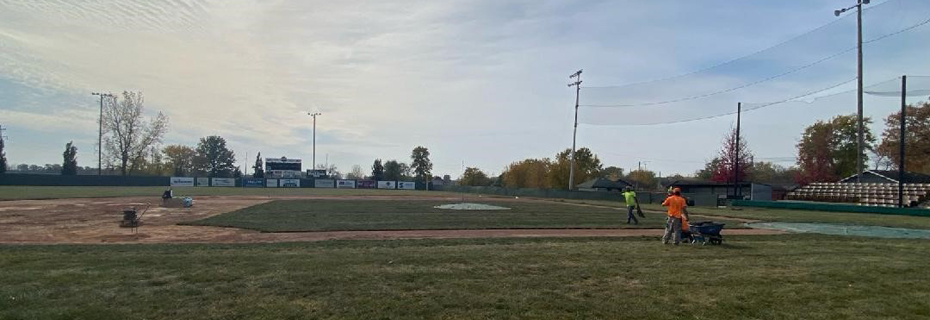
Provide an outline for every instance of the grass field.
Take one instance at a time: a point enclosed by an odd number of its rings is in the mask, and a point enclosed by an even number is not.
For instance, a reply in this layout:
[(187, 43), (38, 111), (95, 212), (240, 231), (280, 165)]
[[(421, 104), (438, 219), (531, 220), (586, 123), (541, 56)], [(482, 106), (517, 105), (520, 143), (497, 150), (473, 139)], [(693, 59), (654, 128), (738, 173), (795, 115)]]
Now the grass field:
[(241, 245), (212, 245), (0, 246), (0, 319), (372, 319), (484, 319), (488, 318), (563, 319), (627, 318), (644, 319), (926, 319), (930, 314), (930, 261), (929, 241), (885, 240), (804, 235), (731, 237), (725, 246), (661, 246), (656, 239), (513, 239), (358, 241)]
[[(689, 212), (700, 215), (729, 217), (765, 221), (826, 223), (891, 227), (925, 229), (930, 229), (930, 218), (922, 217), (875, 214), (794, 210), (740, 207), (736, 209), (704, 207), (689, 208)], [(553, 200), (553, 202), (578, 203), (616, 207), (623, 207), (622, 203), (607, 201), (573, 200)], [(661, 206), (654, 204), (642, 206), (646, 209), (657, 210), (665, 210)]]
[[(521, 202), (484, 199), (479, 202), (511, 208), (511, 210), (487, 211), (460, 211), (435, 209), (434, 206), (450, 203), (449, 201), (412, 201), (378, 200), (353, 201), (337, 200), (279, 200), (196, 221), (188, 224), (242, 228), (270, 232), (315, 231), (372, 230), (455, 229), (548, 228), (664, 228), (664, 214), (648, 213), (638, 225), (626, 225), (626, 211), (613, 209), (544, 202)], [(739, 223), (732, 222), (732, 227), (738, 227)]]
[[(246, 188), (196, 187), (173, 187), (176, 196), (232, 196), (236, 195), (253, 196), (363, 196), (371, 195), (388, 196), (455, 196), (451, 193), (432, 191), (399, 190), (357, 189), (328, 189), (306, 188)], [(46, 199), (69, 198), (90, 198), (136, 196), (148, 196), (159, 197), (167, 187), (61, 187), (39, 186), (0, 186), (0, 200)]]

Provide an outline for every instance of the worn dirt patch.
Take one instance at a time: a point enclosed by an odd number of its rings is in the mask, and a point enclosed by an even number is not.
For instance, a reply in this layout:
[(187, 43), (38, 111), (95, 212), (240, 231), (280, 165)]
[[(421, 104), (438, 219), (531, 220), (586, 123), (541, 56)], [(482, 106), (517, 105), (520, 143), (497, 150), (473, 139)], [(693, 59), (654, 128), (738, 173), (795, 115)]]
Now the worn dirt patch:
[[(598, 237), (661, 236), (662, 230), (655, 229), (527, 229), (354, 231), (267, 233), (241, 229), (201, 226), (184, 226), (177, 223), (197, 220), (274, 200), (285, 199), (377, 200), (415, 201), (420, 200), (453, 200), (458, 198), (377, 196), (330, 197), (203, 196), (195, 198), (195, 205), (191, 208), (158, 208), (161, 199), (156, 197), (94, 198), (4, 201), (0, 202), (0, 243), (44, 244), (61, 243), (236, 243), (328, 240), (335, 239), (404, 239), (429, 238), (554, 237)], [(147, 203), (153, 205), (143, 216), (143, 224), (135, 234), (130, 229), (118, 227), (123, 207), (140, 206)], [(768, 230), (742, 229), (727, 229), (725, 235), (759, 234), (778, 234), (783, 232)], [(495, 199), (495, 201), (531, 201), (535, 200)]]

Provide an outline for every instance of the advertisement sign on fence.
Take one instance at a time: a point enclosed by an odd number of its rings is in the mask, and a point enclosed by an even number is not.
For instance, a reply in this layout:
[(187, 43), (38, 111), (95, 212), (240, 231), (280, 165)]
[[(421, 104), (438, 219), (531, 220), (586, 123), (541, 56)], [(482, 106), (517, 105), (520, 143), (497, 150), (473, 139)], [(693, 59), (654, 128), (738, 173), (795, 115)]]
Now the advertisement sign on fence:
[(314, 187), (317, 188), (334, 188), (335, 186), (335, 180), (327, 179), (318, 179), (314, 180)]
[(397, 183), (396, 181), (378, 181), (377, 184), (377, 188), (380, 189), (396, 189)]
[(354, 180), (337, 180), (337, 184), (336, 187), (339, 188), (349, 188), (353, 189), (356, 188), (356, 181)]
[(269, 188), (277, 188), (278, 186), (278, 179), (266, 179), (266, 183), (265, 186)]
[(170, 182), (170, 186), (183, 186), (190, 187), (194, 186), (194, 178), (192, 177), (171, 177)]
[(415, 188), (415, 182), (408, 182), (401, 181), (397, 182), (397, 189), (412, 190), (416, 189)]
[(264, 187), (264, 179), (258, 178), (243, 178), (242, 181), (242, 186), (245, 187)]
[(289, 188), (299, 188), (300, 186), (300, 179), (280, 179), (279, 181), (279, 185), (280, 187)]
[(198, 177), (195, 182), (196, 182), (195, 186), (202, 187), (209, 186), (210, 178), (206, 177)]
[(212, 178), (212, 183), (211, 185), (215, 187), (235, 187), (235, 183), (236, 179), (232, 178)]
[(363, 189), (372, 189), (376, 187), (376, 182), (372, 180), (358, 180), (356, 183), (356, 188)]

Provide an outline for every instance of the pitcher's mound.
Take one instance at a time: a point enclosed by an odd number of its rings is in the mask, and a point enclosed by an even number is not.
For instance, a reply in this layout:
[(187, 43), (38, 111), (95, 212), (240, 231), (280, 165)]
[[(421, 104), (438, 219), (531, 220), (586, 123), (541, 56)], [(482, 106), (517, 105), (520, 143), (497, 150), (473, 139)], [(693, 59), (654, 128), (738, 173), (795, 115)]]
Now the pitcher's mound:
[(438, 209), (453, 210), (472, 210), (476, 211), (499, 210), (510, 210), (510, 208), (498, 206), (476, 203), (458, 203), (454, 204), (446, 204), (433, 207)]

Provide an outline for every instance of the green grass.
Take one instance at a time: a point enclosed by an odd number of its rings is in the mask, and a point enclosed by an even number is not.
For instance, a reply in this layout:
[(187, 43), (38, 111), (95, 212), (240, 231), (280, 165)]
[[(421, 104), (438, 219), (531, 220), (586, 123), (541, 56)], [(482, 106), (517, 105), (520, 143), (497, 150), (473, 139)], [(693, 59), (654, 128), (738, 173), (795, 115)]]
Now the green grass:
[[(930, 218), (924, 217), (859, 213), (833, 212), (798, 210), (740, 207), (735, 209), (725, 208), (699, 207), (690, 207), (689, 212), (694, 214), (710, 216), (729, 217), (764, 221), (783, 222), (825, 223), (892, 227), (922, 229), (930, 229)], [(623, 203), (609, 201), (569, 200), (555, 200), (555, 202), (580, 203), (616, 207), (623, 207)], [(659, 205), (643, 205), (644, 209), (657, 210), (665, 210)]]
[[(176, 196), (226, 196), (241, 195), (264, 196), (401, 196), (453, 196), (453, 193), (431, 191), (401, 190), (355, 189), (280, 188), (235, 188), (213, 187), (173, 187)], [(63, 187), (41, 186), (0, 186), (0, 200), (46, 199), (69, 198), (122, 197), (131, 196), (147, 196), (160, 197), (162, 193), (168, 187)]]
[(724, 246), (662, 246), (653, 238), (580, 239), (491, 239), (455, 240), (337, 241), (306, 243), (219, 245), (0, 245), (0, 319), (551, 319), (925, 319), (930, 317), (930, 267), (930, 241), (890, 240), (804, 235), (779, 236), (729, 237)]
[(460, 211), (435, 209), (434, 206), (450, 203), (450, 201), (347, 200), (280, 200), (254, 206), (188, 223), (194, 225), (233, 227), (257, 230), (267, 232), (368, 230), (459, 229), (544, 228), (664, 228), (664, 214), (650, 213), (640, 220), (640, 225), (626, 225), (626, 210), (610, 209), (544, 202), (520, 202), (483, 199), (478, 202), (512, 208), (510, 210), (488, 211)]

